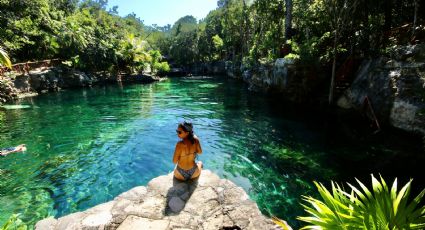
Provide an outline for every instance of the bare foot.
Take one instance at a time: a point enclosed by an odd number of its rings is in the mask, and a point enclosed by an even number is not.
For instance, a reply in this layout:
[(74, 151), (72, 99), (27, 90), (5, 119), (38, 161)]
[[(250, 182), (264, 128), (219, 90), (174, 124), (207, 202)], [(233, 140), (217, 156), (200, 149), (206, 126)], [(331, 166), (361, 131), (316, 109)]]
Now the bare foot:
[(198, 161), (197, 164), (199, 169), (203, 169), (203, 162), (202, 161)]

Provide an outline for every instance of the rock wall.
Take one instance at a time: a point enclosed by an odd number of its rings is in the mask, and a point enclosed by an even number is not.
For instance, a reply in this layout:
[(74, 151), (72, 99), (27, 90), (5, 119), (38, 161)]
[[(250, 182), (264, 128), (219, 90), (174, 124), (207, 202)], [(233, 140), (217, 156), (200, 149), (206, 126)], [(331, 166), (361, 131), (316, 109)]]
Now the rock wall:
[(363, 110), (365, 97), (368, 97), (378, 120), (382, 123), (387, 123), (394, 127), (402, 129), (406, 131), (425, 135), (425, 44), (420, 44), (395, 48), (391, 50), (389, 56), (375, 59), (364, 60), (351, 86), (338, 101), (338, 105), (343, 108), (353, 108), (359, 110)]
[(199, 180), (191, 182), (180, 182), (174, 179), (172, 174), (157, 177), (150, 181), (146, 187), (140, 186), (123, 193), (111, 201), (94, 207), (82, 212), (75, 213), (56, 219), (52, 217), (40, 221), (35, 225), (35, 230), (100, 229), (116, 229), (120, 230), (139, 229), (153, 229), (157, 230), (178, 229), (209, 229), (213, 230), (222, 229), (279, 229), (271, 220), (261, 214), (256, 204), (250, 200), (244, 190), (226, 179), (221, 179), (209, 170), (204, 170)]
[(194, 75), (225, 75), (226, 73), (226, 62), (224, 61), (210, 61), (212, 62), (195, 63), (188, 66), (183, 66), (177, 65), (174, 63), (170, 64), (171, 67), (169, 72), (165, 74), (164, 75), (172, 77), (178, 77)]
[(35, 69), (24, 74), (17, 74), (13, 72), (6, 73), (6, 76), (0, 76), (0, 104), (17, 99), (19, 95), (31, 93), (39, 93), (47, 91), (57, 91), (64, 88), (71, 88), (90, 87), (94, 85), (120, 81), (127, 82), (149, 83), (163, 79), (161, 78), (150, 75), (115, 75), (108, 72), (101, 72), (88, 74), (74, 69), (62, 67), (47, 67)]
[(8, 79), (1, 79), (1, 76), (0, 78), (0, 105), (8, 101), (11, 101), (18, 98), (18, 93), (15, 87), (14, 86), (13, 82)]
[(90, 75), (83, 72), (71, 69), (56, 67), (50, 67), (48, 68), (41, 68), (35, 69), (24, 74), (17, 74), (14, 72), (7, 73), (6, 76), (0, 78), (0, 85), (7, 85), (7, 90), (0, 89), (0, 103), (2, 103), (16, 99), (21, 94), (34, 93), (39, 93), (47, 91), (57, 91), (62, 88), (85, 87), (91, 86), (101, 81), (101, 79), (104, 80), (103, 76), (95, 75)]
[(202, 63), (197, 63), (191, 66), (187, 72), (193, 75), (215, 75), (226, 74), (226, 62), (224, 61), (216, 61), (212, 62)]
[(295, 63), (293, 59), (277, 58), (274, 63), (264, 63), (254, 67), (247, 67), (238, 63), (234, 64), (230, 62), (226, 62), (226, 72), (229, 77), (240, 78), (248, 84), (250, 90), (281, 94), (283, 99), (287, 101), (299, 103), (310, 102), (318, 98), (312, 95), (317, 89), (321, 80), (319, 75), (312, 66), (306, 66)]

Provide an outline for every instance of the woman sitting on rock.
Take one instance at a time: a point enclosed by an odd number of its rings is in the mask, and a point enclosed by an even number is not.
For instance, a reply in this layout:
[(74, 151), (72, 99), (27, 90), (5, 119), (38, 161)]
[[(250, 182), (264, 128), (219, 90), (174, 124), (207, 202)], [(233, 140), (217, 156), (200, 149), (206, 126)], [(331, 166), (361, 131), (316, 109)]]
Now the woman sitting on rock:
[(178, 137), (183, 139), (176, 144), (173, 160), (173, 163), (177, 165), (174, 171), (174, 175), (177, 179), (185, 181), (199, 177), (202, 169), (202, 162), (195, 162), (197, 154), (201, 154), (202, 152), (200, 143), (199, 138), (194, 135), (192, 123), (186, 121), (179, 124), (177, 130), (176, 130)]

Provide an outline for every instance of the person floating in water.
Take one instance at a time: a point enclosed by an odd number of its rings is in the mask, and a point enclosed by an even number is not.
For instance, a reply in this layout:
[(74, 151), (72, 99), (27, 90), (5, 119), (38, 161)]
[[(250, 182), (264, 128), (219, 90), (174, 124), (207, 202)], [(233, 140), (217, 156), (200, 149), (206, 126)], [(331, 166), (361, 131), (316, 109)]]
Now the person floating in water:
[(26, 151), (27, 149), (25, 144), (21, 144), (15, 147), (12, 147), (0, 149), (0, 156), (5, 156), (12, 153)]
[(200, 176), (203, 165), (201, 161), (196, 163), (195, 161), (197, 154), (201, 154), (202, 151), (199, 139), (196, 135), (194, 135), (192, 123), (186, 121), (179, 124), (176, 131), (178, 136), (181, 140), (176, 145), (173, 159), (173, 163), (177, 165), (174, 171), (174, 177), (179, 180), (186, 181), (190, 179), (194, 179)]

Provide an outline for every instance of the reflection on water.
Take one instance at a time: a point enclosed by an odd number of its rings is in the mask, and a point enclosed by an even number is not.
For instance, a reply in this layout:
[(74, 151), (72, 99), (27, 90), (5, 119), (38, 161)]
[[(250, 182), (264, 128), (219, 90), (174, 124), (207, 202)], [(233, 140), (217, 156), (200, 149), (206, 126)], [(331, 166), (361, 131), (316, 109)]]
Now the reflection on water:
[[(177, 138), (174, 131), (178, 123), (185, 119), (193, 120), (196, 134), (200, 137), (204, 152), (199, 158), (205, 163), (205, 167), (243, 187), (258, 204), (264, 214), (274, 214), (297, 226), (295, 216), (304, 214), (299, 204), (301, 195), (316, 194), (312, 184), (313, 180), (323, 181), (343, 175), (356, 176), (355, 171), (345, 172), (335, 166), (334, 156), (339, 153), (344, 156), (354, 155), (349, 146), (336, 149), (324, 144), (327, 140), (320, 122), (307, 120), (293, 109), (282, 105), (261, 95), (248, 92), (242, 84), (221, 78), (198, 77), (167, 80), (149, 85), (132, 85), (97, 87), (92, 89), (70, 90), (23, 99), (16, 104), (0, 109), (0, 147), (12, 146), (26, 142), (29, 151), (0, 158), (0, 226), (13, 213), (21, 213), (24, 221), (31, 223), (50, 215), (58, 217), (74, 212), (84, 210), (95, 205), (112, 199), (117, 195), (135, 186), (144, 185), (153, 178), (172, 171), (173, 167), (171, 160)], [(371, 146), (379, 153), (385, 147)], [(390, 150), (388, 154), (398, 154)]]

